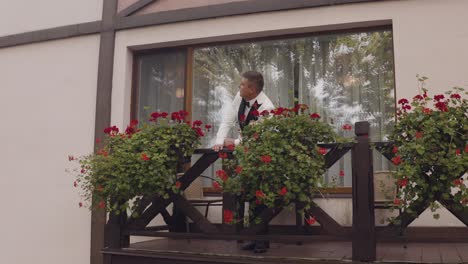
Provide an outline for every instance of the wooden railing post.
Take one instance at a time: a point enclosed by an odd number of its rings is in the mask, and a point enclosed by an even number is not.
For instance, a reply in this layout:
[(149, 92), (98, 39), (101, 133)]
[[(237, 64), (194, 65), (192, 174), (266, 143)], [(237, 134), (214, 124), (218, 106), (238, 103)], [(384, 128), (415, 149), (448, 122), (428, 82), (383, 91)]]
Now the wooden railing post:
[(122, 212), (118, 215), (113, 212), (109, 213), (109, 219), (105, 227), (105, 247), (112, 248), (123, 248), (129, 246), (129, 235), (123, 235), (122, 231), (125, 224), (127, 220), (127, 214), (124, 212)]
[(370, 124), (366, 121), (364, 122), (357, 122), (355, 125), (356, 143), (352, 151), (352, 181), (353, 203), (352, 249), (352, 259), (356, 261), (363, 261), (367, 262), (376, 260), (376, 247), (375, 226), (374, 203), (373, 163), (372, 152), (369, 142), (369, 138)]

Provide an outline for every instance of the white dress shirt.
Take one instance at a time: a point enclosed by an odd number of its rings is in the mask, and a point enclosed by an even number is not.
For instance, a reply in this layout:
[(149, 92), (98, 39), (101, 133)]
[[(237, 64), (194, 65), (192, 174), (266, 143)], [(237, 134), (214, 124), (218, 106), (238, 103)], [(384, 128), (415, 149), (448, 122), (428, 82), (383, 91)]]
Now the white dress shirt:
[[(224, 140), (226, 139), (228, 135), (230, 130), (235, 127), (238, 122), (238, 112), (242, 99), (238, 91), (230, 106), (228, 111), (225, 112), (217, 134), (215, 144), (224, 144)], [(275, 108), (273, 104), (263, 91), (258, 94), (256, 98), (248, 101), (251, 107), (246, 107), (245, 112), (244, 111), (246, 118), (255, 100), (261, 106), (257, 109), (260, 113), (265, 110), (271, 111)], [(239, 134), (239, 138), (235, 140), (235, 145), (239, 145), (241, 138)]]

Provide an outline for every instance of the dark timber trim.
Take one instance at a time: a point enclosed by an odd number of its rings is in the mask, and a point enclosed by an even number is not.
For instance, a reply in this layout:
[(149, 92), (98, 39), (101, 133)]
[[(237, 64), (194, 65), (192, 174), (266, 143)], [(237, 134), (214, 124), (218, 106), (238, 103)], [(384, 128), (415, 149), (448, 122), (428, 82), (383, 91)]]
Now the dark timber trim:
[[(96, 21), (65, 26), (11, 35), (0, 37), (0, 48), (4, 48), (14, 46), (67, 38), (99, 33), (104, 31), (108, 31), (113, 29), (120, 30), (141, 27), (196, 20), (229, 16), (288, 10), (357, 3), (392, 1), (390, 0), (287, 0), (254, 0), (222, 4), (191, 8), (160, 12), (156, 12), (151, 14), (131, 16), (131, 14), (149, 4), (150, 0), (141, 0), (120, 12), (117, 19), (112, 24), (107, 24), (102, 21)], [(104, 10), (108, 9), (104, 4)], [(127, 16), (121, 16), (127, 14)]]
[[(117, 9), (117, 0), (104, 0), (103, 5), (103, 13), (102, 28), (106, 29), (101, 32), (100, 39), (99, 59), (97, 85), (96, 108), (95, 121), (95, 139), (102, 139), (104, 135), (103, 131), (105, 127), (110, 126), (111, 116), (111, 105), (112, 83), (114, 58), (115, 36), (115, 32), (112, 27)], [(103, 256), (101, 251), (104, 246), (104, 238), (106, 219), (106, 214), (105, 210), (93, 210), (91, 216), (91, 253), (90, 264), (99, 264), (103, 263)], [(101, 143), (95, 142), (95, 149), (101, 147)]]
[(26, 44), (30, 44), (40, 42), (67, 38), (87, 35), (91, 34), (95, 34), (101, 32), (101, 21), (93, 21), (95, 22), (90, 22), (47, 29), (23, 33), (11, 35), (0, 37), (0, 48), (2, 48)]
[(120, 17), (125, 17), (129, 16), (133, 14), (150, 4), (158, 0), (140, 0), (131, 5), (119, 12), (117, 16)]
[(249, 0), (251, 1), (234, 2), (208, 6), (210, 7), (198, 7), (159, 12), (150, 14), (121, 18), (116, 23), (116, 29), (128, 29), (138, 27), (149, 26), (172, 23), (189, 21), (212, 18), (216, 18), (230, 16), (251, 14), (276, 11), (318, 7), (345, 4), (369, 2), (380, 1), (378, 0), (293, 0)]

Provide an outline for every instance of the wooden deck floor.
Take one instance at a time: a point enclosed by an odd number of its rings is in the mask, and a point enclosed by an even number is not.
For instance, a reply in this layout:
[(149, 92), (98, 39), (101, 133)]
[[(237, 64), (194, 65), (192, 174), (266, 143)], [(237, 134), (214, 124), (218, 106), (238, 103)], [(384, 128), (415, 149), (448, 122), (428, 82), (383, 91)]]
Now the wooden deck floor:
[[(243, 259), (263, 259), (263, 262), (269, 260), (281, 260), (281, 263), (316, 263), (325, 261), (329, 263), (339, 263), (344, 262), (349, 263), (351, 259), (351, 242), (330, 242), (306, 244), (302, 245), (288, 244), (272, 243), (269, 252), (262, 254), (255, 254), (249, 251), (240, 250), (240, 244), (234, 241), (202, 240), (170, 239), (164, 238), (145, 242), (136, 243), (131, 245), (129, 250), (136, 251), (157, 252), (167, 254), (173, 254), (205, 256), (219, 256)], [(379, 243), (377, 249), (377, 262), (418, 263), (468, 263), (468, 244), (454, 243), (434, 244), (436, 243), (409, 243), (405, 245), (396, 243)]]

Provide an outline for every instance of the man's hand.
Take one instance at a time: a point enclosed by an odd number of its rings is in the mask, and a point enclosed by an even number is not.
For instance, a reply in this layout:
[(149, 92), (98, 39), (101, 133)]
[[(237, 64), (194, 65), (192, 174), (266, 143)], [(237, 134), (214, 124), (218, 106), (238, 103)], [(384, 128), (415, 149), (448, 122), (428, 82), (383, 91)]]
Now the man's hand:
[(223, 149), (224, 145), (223, 147), (223, 144), (217, 144), (213, 146), (212, 149), (217, 152), (218, 152)]
[(235, 144), (235, 139), (231, 138), (226, 138), (224, 141), (224, 146), (236, 145)]

